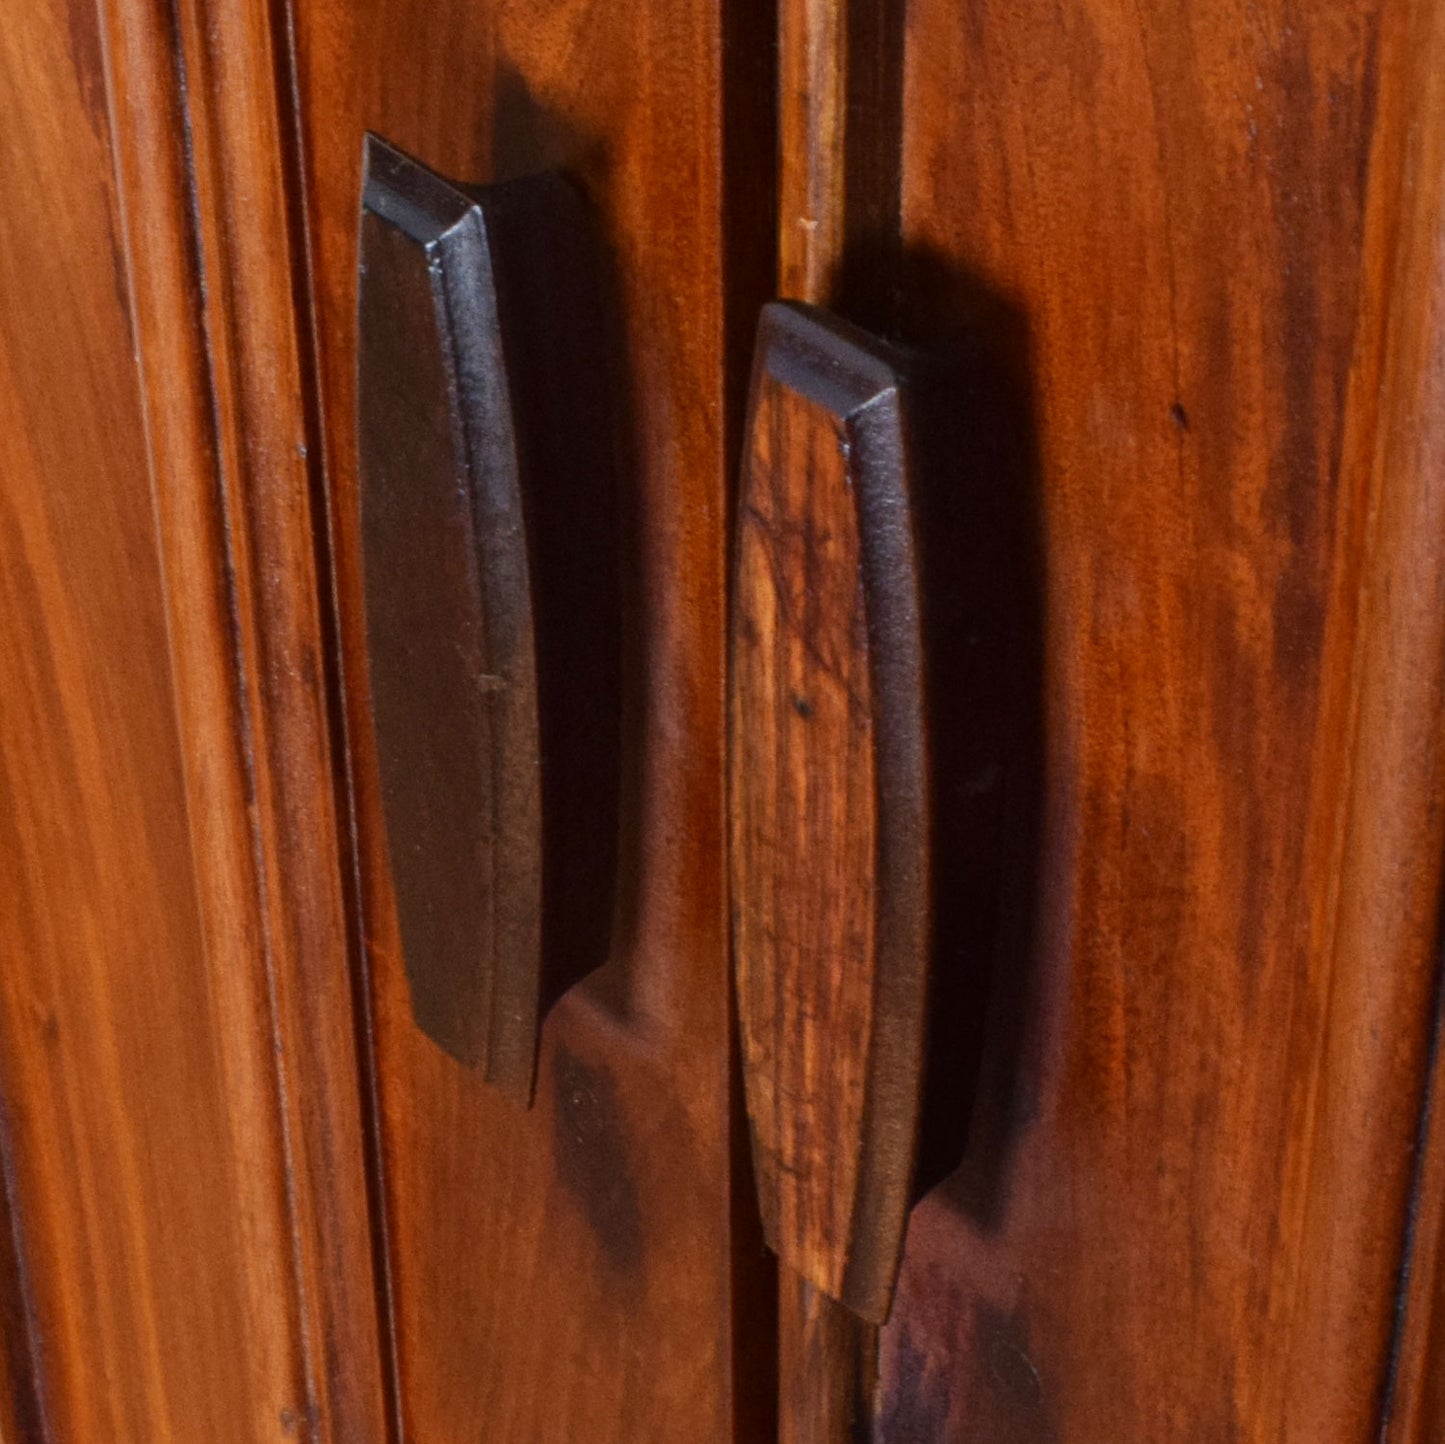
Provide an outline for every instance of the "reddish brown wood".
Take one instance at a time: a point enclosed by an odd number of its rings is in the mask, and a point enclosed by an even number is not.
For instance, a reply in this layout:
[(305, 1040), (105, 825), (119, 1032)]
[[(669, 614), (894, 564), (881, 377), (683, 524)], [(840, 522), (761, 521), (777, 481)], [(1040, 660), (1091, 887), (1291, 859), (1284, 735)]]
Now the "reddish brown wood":
[(1445, 1124), (1441, 1117), (1441, 1064), (1438, 1032), (1430, 1087), (1429, 1104), (1410, 1222), (1408, 1268), (1401, 1280), (1402, 1308), (1387, 1396), (1383, 1438), (1390, 1444), (1432, 1444), (1445, 1428)]
[(873, 1322), (886, 1316), (906, 1212), (916, 1133), (929, 936), (927, 769), (923, 723), (921, 635), (899, 378), (863, 336), (801, 307), (769, 306), (762, 317), (740, 498), (731, 649), (731, 830), (733, 939), (747, 1094), (765, 1233), (785, 1265)]
[(779, 196), (778, 289), (784, 298), (844, 309), (855, 323), (878, 329), (892, 326), (897, 280), (900, 68), (902, 60), (902, 8), (897, 0), (781, 0), (777, 7)]
[[(215, 0), (34, 3), (0, 30), (0, 880), (0, 1337), (0, 1435), (20, 1441), (333, 1439), (839, 1440), (872, 1373), (871, 1335), (791, 1277), (782, 1305), (783, 1425), (774, 1431), (758, 1313), (767, 1265), (744, 1240), (749, 1181), (729, 1050), (723, 864), (723, 557), (749, 335), (773, 257), (771, 23), (763, 4), (648, 0), (625, 15), (589, 0)], [(972, 757), (936, 826), (961, 826), (933, 863), (980, 914), (950, 962), (960, 1022), (988, 1010), (981, 1086), (955, 1079), (954, 1114), (975, 1119), (962, 1168), (914, 1211), (873, 1414), (874, 1440), (1362, 1439), (1431, 1440), (1441, 1434), (1442, 1121), (1428, 1048), (1438, 976), (1445, 642), (1439, 467), (1443, 22), (1428, 0), (1158, 6), (787, 1), (782, 7), (784, 272), (789, 288), (913, 345), (946, 424), (919, 508), (922, 573), (959, 612), (957, 642), (1008, 683), (931, 701), (935, 744)], [(357, 154), (371, 124), (449, 173), (487, 180), (556, 165), (580, 180), (600, 223), (630, 591), (619, 899), (612, 963), (545, 1022), (538, 1108), (519, 1119), (414, 1030), (385, 863), (361, 630), (354, 422)], [(1037, 524), (1013, 558), (951, 542), (927, 521), (954, 498), (989, 530), (1006, 509)], [(327, 692), (333, 559), (349, 752), (335, 756)], [(334, 537), (316, 511), (324, 455)], [(973, 969), (996, 932), (991, 988)]]
[[(1365, 581), (1371, 601), (1376, 659), (1361, 683), (1362, 734), (1372, 745), (1359, 777), (1368, 789), (1389, 788), (1375, 828), (1361, 836), (1354, 853), (1380, 870), (1359, 894), (1355, 915), (1370, 941), (1374, 968), (1410, 968), (1421, 940), (1440, 928), (1438, 894), (1425, 861), (1427, 847), (1440, 847), (1438, 758), (1445, 707), (1445, 682), (1439, 660), (1445, 642), (1445, 576), (1440, 476), (1445, 473), (1445, 356), (1440, 343), (1445, 333), (1445, 15), (1437, 5), (1417, 4), (1388, 61), (1400, 79), (1389, 92), (1380, 156), (1396, 186), (1397, 225), (1382, 273), (1387, 294), (1381, 341), (1385, 377), (1374, 462), (1379, 472), (1374, 554)], [(1437, 983), (1434, 1048), (1415, 1170), (1409, 1239), (1383, 1439), (1389, 1444), (1426, 1444), (1445, 1435), (1445, 1053), (1440, 1036), (1443, 979)], [(1416, 837), (1416, 865), (1401, 870), (1392, 854), (1398, 834)]]
[(363, 1442), (384, 1436), (383, 1385), (353, 992), (354, 941), (348, 933), (326, 686), (327, 669), (313, 504), (319, 453), (297, 309), (296, 175), (274, 7), (254, 0), (213, 6), (110, 5), (107, 42), (158, 524), (169, 597), (168, 616), (202, 912), (217, 975), (225, 987), (264, 991), (270, 1017), (264, 1064), (278, 1090), (285, 1166), (286, 1242), (295, 1274), (307, 1399), (277, 1416), (284, 1427)]
[[(906, 339), (931, 354), (983, 357), (1025, 392), (1007, 480), (1038, 508), (1043, 793), (1037, 821), (1018, 820), (1038, 889), (998, 955), (981, 1096), (963, 1169), (914, 1213), (895, 1310), (884, 1334), (877, 1440), (1362, 1439), (1379, 1432), (1432, 1007), (1440, 885), (1441, 549), (1433, 345), (1419, 328), (1434, 311), (1440, 237), (1427, 86), (1418, 13), (1409, 4), (1219, 6), (1200, 12), (1116, 4), (959, 7), (929, 0), (907, 9), (901, 325)], [(962, 424), (985, 436), (999, 421), (982, 414)]]
[[(727, 443), (742, 421), (722, 400), (744, 370), (747, 341), (730, 330), (736, 307), (753, 324), (770, 262), (772, 207), (767, 142), (733, 155), (734, 129), (769, 123), (767, 98), (730, 115), (724, 100), (724, 33), (743, 37), (726, 63), (754, 65), (749, 6), (651, 0), (626, 15), (583, 0), (552, 6), (399, 0), (373, 5), (297, 0), (293, 7), (334, 542), (377, 1080), (383, 1191), (403, 1424), (416, 1438), (477, 1436), (497, 1441), (728, 1439), (745, 1383), (734, 1375), (732, 1300), (763, 1270), (762, 1256), (732, 1257), (733, 1154), (746, 1140), (732, 1131), (722, 789)], [(360, 136), (372, 128), (440, 172), (483, 184), (554, 168), (581, 186), (602, 234), (609, 393), (617, 430), (596, 447), (616, 446), (625, 485), (626, 677), (619, 902), (611, 960), (593, 982), (564, 996), (543, 1023), (535, 1106), (525, 1116), (421, 1036), (412, 1022), (384, 853), (364, 662), (354, 432), (356, 227)]]
[[(18, 197), (0, 226), (0, 389), (6, 486), (0, 526), (4, 685), (0, 716), (3, 1041), (8, 1196), (31, 1335), (35, 1413), (19, 1437), (77, 1441), (367, 1437), (367, 1383), (377, 1368), (344, 932), (326, 952), (328, 919), (339, 923), (339, 872), (325, 832), (332, 787), (313, 630), (308, 684), (286, 618), (314, 616), (311, 540), (289, 495), (239, 482), (215, 426), (257, 445), (287, 408), (240, 409), (210, 326), (219, 312), (235, 323), (225, 342), (253, 362), (238, 389), (290, 395), (276, 350), (293, 318), (283, 232), (255, 179), (278, 161), (260, 126), (230, 136), (229, 176), (241, 183), (272, 272), (270, 290), (232, 260), (210, 267), (209, 308), (202, 304), (195, 226), (217, 223), (213, 190), (187, 163), (183, 137), (217, 139), (206, 117), (184, 112), (171, 7), (39, 7), (6, 26), (0, 57), (8, 125), (0, 167)], [(225, 102), (232, 120), (273, 94), (273, 75), (228, 8), (211, 19), (241, 74)], [(253, 559), (264, 569), (265, 664), (256, 660)], [(192, 98), (208, 90), (191, 55)]]
[(776, 1444), (820, 1444), (824, 1441), (850, 1441), (859, 1437), (871, 1415), (871, 1402), (865, 1392), (877, 1373), (874, 1359), (869, 1356), (878, 1331), (862, 1326), (857, 1316), (792, 1271), (784, 1271), (780, 1284), (779, 1376), (783, 1383)]
[[(900, 13), (890, 0), (837, 4), (822, 0), (783, 0), (777, 6), (778, 291), (784, 297), (818, 305), (844, 306), (853, 321), (879, 328), (891, 320), (898, 226), (898, 70), (902, 56)], [(779, 1295), (780, 1331), (806, 1348), (817, 1344), (819, 1354), (780, 1374), (780, 1425), (825, 1444), (844, 1439), (841, 1414), (817, 1415), (813, 1410), (810, 1381), (823, 1376), (841, 1358), (864, 1360), (868, 1372), (877, 1349), (870, 1329), (839, 1316), (826, 1330), (815, 1327), (816, 1319), (798, 1314), (800, 1295), (787, 1287)], [(858, 1337), (842, 1352), (829, 1346), (851, 1328)], [(814, 1302), (812, 1314), (827, 1312), (825, 1295)], [(852, 1397), (852, 1383), (840, 1380), (840, 1396)]]
[(848, 172), (846, 162), (847, 18), (850, 7), (825, 0), (791, 0), (778, 8), (780, 201), (779, 288), (783, 296), (819, 304), (827, 298), (846, 243)]

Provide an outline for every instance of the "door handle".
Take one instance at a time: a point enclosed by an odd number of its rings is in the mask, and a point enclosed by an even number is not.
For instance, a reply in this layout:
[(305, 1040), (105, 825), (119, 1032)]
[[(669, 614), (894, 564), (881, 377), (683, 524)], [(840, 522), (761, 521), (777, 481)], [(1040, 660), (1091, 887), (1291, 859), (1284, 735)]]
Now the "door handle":
[(367, 664), (386, 840), (412, 1011), (418, 1026), (449, 1053), (519, 1100), (531, 1099), (540, 1018), (549, 1000), (606, 955), (617, 837), (618, 635), (616, 504), (593, 249), (581, 198), (560, 178), (545, 176), (473, 190), (453, 184), (373, 135), (365, 143), (358, 293), (358, 445)]
[(815, 308), (779, 303), (764, 308), (757, 341), (737, 519), (730, 672), (730, 863), (735, 971), (746, 1095), (764, 1233), (783, 1263), (867, 1321), (881, 1321), (888, 1312), (906, 1221), (919, 1115), (930, 925), (929, 764), (923, 701), (923, 648), (901, 376), (879, 343)]

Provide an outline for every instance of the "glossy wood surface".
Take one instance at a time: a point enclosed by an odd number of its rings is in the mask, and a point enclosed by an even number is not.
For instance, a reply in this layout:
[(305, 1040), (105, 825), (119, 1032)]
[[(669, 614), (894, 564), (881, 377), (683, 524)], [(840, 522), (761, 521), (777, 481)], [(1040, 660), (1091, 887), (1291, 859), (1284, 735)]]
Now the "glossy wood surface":
[[(736, 310), (750, 329), (769, 277), (772, 203), (766, 141), (732, 152), (746, 127), (769, 134), (768, 108), (726, 113), (724, 40), (746, 32), (750, 7), (648, 0), (627, 13), (581, 0), (550, 6), (397, 0), (361, 5), (299, 0), (293, 6), (314, 289), (371, 1019), (384, 1218), (401, 1423), (408, 1437), (618, 1441), (761, 1438), (743, 1411), (756, 1392), (734, 1374), (734, 1322), (766, 1266), (760, 1250), (733, 1257), (736, 1080), (730, 1060), (723, 829), (723, 696), (728, 448), (741, 426), (740, 374), (751, 335), (734, 331)], [(626, 627), (620, 883), (610, 961), (593, 982), (564, 996), (544, 1021), (535, 1104), (524, 1115), (421, 1035), (410, 1016), (381, 832), (361, 623), (354, 419), (356, 231), (361, 135), (372, 128), (440, 172), (482, 184), (552, 167), (582, 186), (601, 233), (614, 435), (595, 440), (620, 458)], [(725, 65), (756, 66), (754, 52), (735, 47)]]
[(23, 1239), (20, 1233), (16, 1198), (10, 1169), (8, 1140), (0, 1140), (4, 1145), (4, 1174), (0, 1186), (0, 1279), (0, 1441), (25, 1444), (44, 1439), (44, 1417), (42, 1409), (36, 1335)]
[[(33, 0), (0, 35), (0, 1131), (0, 1439), (12, 1444), (482, 1439), (840, 1443), (869, 1415), (874, 1443), (1147, 1440), (1430, 1441), (1441, 1436), (1445, 1175), (1438, 1035), (1445, 519), (1441, 519), (1442, 17), (1432, 0), (1211, 5), (866, 4), (475, 0)], [(484, 181), (556, 166), (580, 181), (601, 232), (627, 610), (619, 897), (610, 963), (545, 1021), (537, 1108), (523, 1117), (415, 1030), (384, 858), (363, 643), (355, 454), (355, 267), (362, 131), (371, 125), (451, 174)], [(948, 604), (930, 655), (967, 659), (929, 716), (947, 753), (943, 1020), (959, 1066), (929, 1098), (972, 1131), (962, 1163), (913, 1210), (898, 1300), (880, 1338), (790, 1278), (775, 1335), (728, 1021), (723, 783), (725, 547), (752, 328), (781, 250), (783, 287), (902, 341), (928, 378), (932, 432), (920, 501), (923, 578)]]
[(252, 988), (259, 968), (270, 1010), (303, 1357), (307, 1405), (280, 1422), (328, 1438), (365, 1441), (383, 1436), (385, 1403), (370, 1192), (367, 1176), (353, 987), (356, 938), (349, 928), (328, 687), (331, 648), (319, 544), (319, 423), (307, 385), (308, 337), (296, 304), (304, 239), (295, 224), (297, 173), (291, 104), (281, 63), (287, 40), (266, 0), (108, 7), (107, 41), (158, 523), (167, 576), (168, 618), (199, 861), (197, 889), (220, 976)]
[[(0, 237), (0, 404), (5, 410), (0, 582), (5, 588), (0, 757), (4, 773), (3, 1044), (7, 1203), (21, 1266), (4, 1274), (7, 1358), (31, 1357), (30, 1394), (13, 1426), (18, 1441), (367, 1438), (367, 1379), (379, 1380), (362, 1169), (344, 945), (327, 948), (326, 880), (339, 901), (336, 853), (324, 836), (330, 763), (307, 745), (307, 723), (326, 736), (312, 633), (309, 707), (281, 624), (289, 612), (315, 615), (309, 539), (290, 508), (279, 527), (265, 501), (275, 474), (257, 461), (238, 478), (217, 425), (251, 449), (278, 414), (244, 423), (208, 323), (254, 275), (237, 268), (203, 306), (196, 227), (219, 223), (213, 188), (189, 166), (216, 134), (206, 118), (183, 113), (173, 16), (151, 7), (34, 6), (6, 26), (0, 53), (8, 128), (0, 160), (15, 196)], [(248, 134), (231, 176), (253, 178), (279, 161), (246, 107), (275, 102), (271, 76), (230, 8), (216, 25), (243, 77), (223, 108)], [(284, 263), (268, 294), (256, 289), (229, 345), (271, 351), (292, 315), (283, 246), (273, 232), (267, 255)], [(268, 575), (262, 659), (252, 647), (254, 557)], [(263, 391), (277, 386), (273, 354), (262, 375), (240, 368)], [(297, 573), (276, 543), (300, 539)], [(229, 514), (223, 504), (244, 494), (257, 504)], [(292, 823), (310, 786), (304, 830)], [(265, 189), (247, 185), (254, 216)]]
[[(12, 130), (0, 154), (8, 190), (31, 201), (7, 207), (0, 253), (0, 406), (3, 410), (3, 705), (3, 1005), (0, 1009), (10, 1169), (32, 1300), (33, 1345), (54, 1437), (79, 1439), (206, 1436), (239, 1441), (276, 1433), (281, 1408), (305, 1408), (291, 1297), (274, 1275), (285, 1266), (280, 1159), (268, 1089), (232, 1095), (233, 1065), (265, 1060), (268, 1033), (258, 997), (233, 1018), (233, 1044), (221, 1053), (208, 1025), (217, 1007), (195, 895), (140, 398), (137, 387), (97, 18), (37, 5), (5, 27), (0, 69)], [(271, 1274), (269, 1300), (254, 1314), (250, 1270)], [(76, 267), (77, 255), (113, 256), (111, 265)], [(247, 1131), (269, 1144), (248, 1160)]]
[[(931, 355), (980, 355), (1017, 394), (1002, 474), (1034, 511), (1043, 794), (1012, 830), (1031, 845), (1035, 896), (1005, 906), (977, 1111), (962, 1168), (914, 1212), (895, 1311), (884, 1333), (876, 1440), (1360, 1440), (1380, 1430), (1433, 1008), (1440, 873), (1441, 526), (1438, 478), (1437, 342), (1419, 328), (1436, 312), (1441, 238), (1431, 72), (1431, 6), (1374, 2), (1332, 6), (980, 6), (925, 0), (908, 8), (903, 104), (901, 333)], [(998, 432), (999, 412), (964, 413), (965, 435)]]
[(907, 1208), (916, 1136), (929, 941), (928, 788), (917, 571), (899, 376), (870, 339), (815, 310), (774, 304), (761, 316), (738, 515), (730, 665), (730, 787), (733, 944), (747, 1098), (765, 1235), (785, 1265), (869, 1321), (887, 1314)]
[[(1397, 777), (1393, 812), (1417, 835), (1421, 851), (1432, 842), (1438, 793), (1436, 761), (1445, 711), (1445, 680), (1439, 667), (1440, 629), (1445, 627), (1445, 519), (1439, 478), (1445, 473), (1445, 274), (1445, 15), (1437, 5), (1415, 5), (1392, 62), (1399, 78), (1386, 119), (1393, 142), (1388, 162), (1398, 190), (1398, 224), (1388, 276), (1394, 299), (1382, 342), (1391, 383), (1382, 402), (1376, 464), (1391, 484), (1381, 490), (1371, 594), (1387, 600), (1368, 695), (1380, 744), (1365, 777), (1372, 788), (1380, 777)], [(1383, 1439), (1390, 1444), (1421, 1444), (1445, 1436), (1445, 1055), (1441, 1048), (1441, 981), (1436, 981), (1433, 1052), (1414, 1168), (1413, 1194)], [(1397, 928), (1395, 946), (1377, 956), (1379, 965), (1399, 967), (1401, 951), (1413, 954), (1439, 903), (1421, 867), (1402, 892), (1379, 886), (1379, 911)], [(1388, 662), (1398, 650), (1411, 659), (1417, 646), (1436, 649), (1405, 673), (1395, 674)]]

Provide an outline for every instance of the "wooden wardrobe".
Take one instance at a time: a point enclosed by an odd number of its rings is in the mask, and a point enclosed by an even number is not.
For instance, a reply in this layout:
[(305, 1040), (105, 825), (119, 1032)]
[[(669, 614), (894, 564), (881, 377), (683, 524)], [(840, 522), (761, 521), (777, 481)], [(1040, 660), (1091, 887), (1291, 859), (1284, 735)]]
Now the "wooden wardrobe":
[[(0, 17), (0, 1442), (39, 1444), (1435, 1444), (1445, 1439), (1445, 1130), (1437, 1055), (1445, 780), (1445, 4), (1401, 0), (8, 0)], [(586, 216), (587, 338), (556, 299), (577, 268), (517, 222), (510, 242), (554, 328), (508, 330), (536, 386), (597, 396), (580, 422), (520, 417), (522, 461), (566, 453), (577, 507), (529, 538), (533, 576), (605, 563), (606, 585), (567, 593), (581, 636), (615, 602), (615, 692), (573, 685), (561, 727), (607, 805), (552, 791), (562, 833), (600, 846), (610, 869), (605, 934), (537, 1004), (535, 1082), (510, 1091), (422, 1025), (374, 693), (382, 685), (363, 505), (363, 170), (381, 142), (459, 188), (558, 177)], [(857, 810), (737, 866), (742, 769), (739, 652), (750, 644), (747, 477), (826, 479), (853, 525), (852, 420), (812, 351), (808, 428), (761, 433), (770, 301), (863, 355), (908, 406), (895, 483), (908, 549), (871, 551), (835, 622), (862, 658), (880, 590), (918, 602), (917, 770), (882, 721), (831, 775), (884, 831), (917, 783), (916, 1030), (881, 1053), (888, 957), (858, 985), (874, 1031), (854, 1035), (811, 1003), (766, 1048), (803, 1050), (763, 1107), (750, 992), (733, 985), (753, 888), (806, 945), (889, 892), (881, 843), (840, 883), (827, 869)], [(868, 1258), (876, 1308), (800, 1266), (769, 1210), (793, 1186), (768, 1126), (835, 1184), (857, 1141), (829, 1108), (856, 1095), (883, 1161), (903, 1247), (843, 1230), (836, 1258)], [(779, 617), (820, 669), (821, 582), (773, 575), (802, 611)], [(424, 374), (403, 326), (372, 359), (386, 385)], [(795, 691), (775, 725), (819, 738), (826, 716)], [(823, 949), (819, 989), (846, 985), (857, 958)], [(593, 487), (608, 485), (616, 511), (591, 552)], [(807, 873), (832, 911), (806, 913), (788, 889)], [(806, 547), (838, 539), (809, 513)]]

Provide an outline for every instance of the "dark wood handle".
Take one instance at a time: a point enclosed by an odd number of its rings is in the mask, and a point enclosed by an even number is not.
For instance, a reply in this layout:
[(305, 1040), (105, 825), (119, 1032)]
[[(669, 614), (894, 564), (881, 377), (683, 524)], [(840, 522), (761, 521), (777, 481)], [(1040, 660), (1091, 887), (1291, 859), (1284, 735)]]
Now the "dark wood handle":
[(747, 1098), (765, 1235), (784, 1263), (867, 1320), (881, 1321), (889, 1307), (906, 1216), (919, 1104), (928, 939), (927, 761), (922, 704), (922, 647), (899, 377), (880, 349), (862, 335), (811, 308), (778, 304), (764, 309), (758, 338), (739, 509), (731, 643), (731, 876), (735, 961)]
[(413, 1012), (418, 1025), (445, 1050), (521, 1100), (531, 1097), (540, 1014), (550, 994), (605, 954), (615, 822), (616, 595), (609, 454), (597, 359), (583, 339), (596, 331), (595, 294), (589, 294), (585, 222), (576, 195), (552, 177), (471, 191), (450, 183), (375, 137), (367, 138), (360, 241), (358, 422), (367, 659), (388, 851)]

